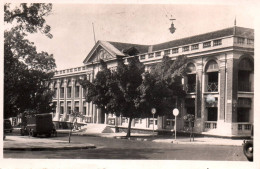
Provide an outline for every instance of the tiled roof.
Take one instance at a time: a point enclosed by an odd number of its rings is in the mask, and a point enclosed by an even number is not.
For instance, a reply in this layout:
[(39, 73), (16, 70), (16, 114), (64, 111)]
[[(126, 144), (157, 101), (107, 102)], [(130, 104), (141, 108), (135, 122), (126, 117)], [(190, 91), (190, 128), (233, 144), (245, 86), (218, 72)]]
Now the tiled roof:
[(148, 49), (149, 45), (143, 45), (137, 44), (125, 43), (117, 42), (113, 42), (107, 41), (119, 50), (119, 51), (123, 52), (123, 51), (128, 49), (132, 47), (134, 47), (141, 53), (147, 53), (148, 51)]
[(229, 28), (228, 28), (216, 31), (198, 35), (180, 39), (167, 42), (154, 45), (153, 46), (153, 51), (161, 50), (174, 47), (195, 43), (203, 41), (207, 41), (207, 40), (220, 38), (222, 37), (234, 35), (234, 31), (236, 36), (239, 36), (252, 38), (254, 37), (254, 33), (253, 29), (238, 27), (235, 28), (235, 32), (233, 27)]
[[(152, 51), (156, 51), (165, 49), (170, 48), (174, 48), (174, 47), (186, 45), (203, 41), (220, 38), (222, 37), (236, 35), (234, 36), (244, 37), (252, 39), (254, 39), (254, 30), (249, 28), (238, 27), (236, 26), (237, 27), (232, 27), (220, 30), (202, 34), (189, 37), (175, 40), (162, 43), (158, 44), (152, 45)], [(141, 53), (147, 53), (150, 45), (145, 45), (126, 43), (117, 42), (113, 42), (107, 41), (120, 51), (122, 52), (132, 47), (134, 47)]]

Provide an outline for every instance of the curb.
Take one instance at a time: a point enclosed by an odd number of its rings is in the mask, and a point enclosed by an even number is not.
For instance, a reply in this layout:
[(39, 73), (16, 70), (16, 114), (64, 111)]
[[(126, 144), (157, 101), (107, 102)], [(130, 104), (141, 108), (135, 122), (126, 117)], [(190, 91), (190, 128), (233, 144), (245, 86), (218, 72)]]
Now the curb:
[(21, 151), (50, 151), (54, 150), (52, 151), (57, 150), (70, 150), (85, 149), (93, 149), (97, 147), (95, 146), (82, 146), (80, 147), (29, 147), (31, 148), (27, 147), (15, 147), (3, 148), (3, 150)]

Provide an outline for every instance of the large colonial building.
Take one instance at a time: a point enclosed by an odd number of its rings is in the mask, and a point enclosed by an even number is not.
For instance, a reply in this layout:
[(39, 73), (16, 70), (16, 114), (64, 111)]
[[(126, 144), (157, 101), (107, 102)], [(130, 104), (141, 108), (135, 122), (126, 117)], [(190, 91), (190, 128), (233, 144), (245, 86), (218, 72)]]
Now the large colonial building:
[[(147, 71), (152, 64), (160, 61), (164, 55), (170, 56), (173, 60), (179, 55), (185, 55), (191, 60), (188, 64), (189, 71), (187, 76), (183, 78), (183, 83), (187, 94), (185, 99), (181, 100), (176, 99), (175, 105), (181, 111), (177, 118), (177, 131), (185, 130), (187, 125), (183, 120), (184, 114), (194, 114), (196, 119), (194, 129), (197, 133), (204, 133), (229, 136), (250, 135), (251, 126), (254, 120), (254, 30), (252, 29), (234, 26), (229, 28), (176, 40), (153, 45), (144, 45), (105, 41), (98, 41), (83, 62), (84, 66), (57, 71), (50, 86), (56, 93), (53, 101), (56, 106), (56, 110), (53, 120), (59, 122), (65, 122), (70, 120), (69, 111), (75, 109), (84, 114), (84, 118), (80, 118), (79, 121), (84, 123), (104, 123), (110, 125), (127, 126), (128, 119), (123, 117), (116, 117), (112, 114), (108, 115), (104, 115), (94, 104), (85, 102), (84, 91), (77, 80), (85, 76), (92, 82), (100, 68), (99, 59), (103, 59), (108, 64), (108, 68), (115, 69), (118, 61), (117, 58), (124, 58), (127, 63), (127, 57), (138, 56), (141, 62), (145, 64)], [(175, 121), (173, 117), (158, 117), (155, 119), (148, 118), (144, 119), (135, 119), (132, 123), (133, 128), (151, 129), (154, 123), (157, 130), (173, 130)]]

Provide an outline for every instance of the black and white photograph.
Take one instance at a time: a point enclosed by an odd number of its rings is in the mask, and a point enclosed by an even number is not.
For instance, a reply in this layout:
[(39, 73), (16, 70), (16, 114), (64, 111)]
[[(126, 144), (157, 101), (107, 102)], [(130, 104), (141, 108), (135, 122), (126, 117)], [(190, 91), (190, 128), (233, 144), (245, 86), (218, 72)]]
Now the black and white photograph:
[(256, 50), (258, 17), (257, 13), (258, 1), (218, 1), (194, 3), (190, 1), (168, 1), (156, 2), (134, 1), (116, 2), (68, 1), (37, 1), (5, 1), (1, 4), (3, 24), (2, 34), (3, 38), (3, 52), (1, 74), (1, 86), (2, 138), (2, 156), (0, 168), (104, 168), (190, 168), (194, 169), (231, 168), (259, 168), (256, 153), (258, 126), (257, 103), (258, 79)]

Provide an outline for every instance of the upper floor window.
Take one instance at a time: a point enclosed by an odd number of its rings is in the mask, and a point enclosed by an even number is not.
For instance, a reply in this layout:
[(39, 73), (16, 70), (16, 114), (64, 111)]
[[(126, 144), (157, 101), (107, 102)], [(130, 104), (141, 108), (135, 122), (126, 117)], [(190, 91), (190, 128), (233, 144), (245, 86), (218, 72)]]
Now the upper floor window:
[(207, 42), (204, 42), (203, 44), (203, 48), (211, 47), (211, 41)]
[(178, 53), (178, 48), (174, 48), (173, 50), (172, 48), (172, 54)]
[(75, 89), (75, 97), (79, 97), (79, 86), (76, 86)]
[(156, 57), (160, 57), (161, 56), (161, 52), (156, 52)]
[(195, 44), (191, 46), (191, 50), (194, 50), (199, 49), (199, 45), (197, 44)]
[(64, 98), (64, 87), (61, 87), (60, 90), (60, 98)]
[(254, 40), (252, 39), (247, 39), (247, 44), (254, 44)]
[(54, 88), (54, 96), (52, 97), (57, 98), (57, 88)]
[(165, 50), (164, 53), (164, 55), (168, 55), (166, 56), (170, 55), (170, 50)]
[(67, 90), (67, 98), (71, 98), (71, 87), (68, 87)]
[(185, 46), (181, 49), (184, 49), (182, 51), (184, 52), (189, 51), (189, 46)]
[(213, 46), (217, 46), (222, 45), (222, 40), (220, 39), (218, 40), (214, 40), (213, 42)]
[(240, 44), (244, 44), (245, 42), (245, 38), (239, 37), (237, 39), (237, 43)]
[(149, 53), (148, 56), (148, 58), (153, 58), (154, 57), (154, 53)]
[(140, 60), (144, 60), (145, 59), (145, 55), (141, 55), (140, 58)]

